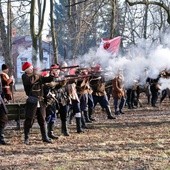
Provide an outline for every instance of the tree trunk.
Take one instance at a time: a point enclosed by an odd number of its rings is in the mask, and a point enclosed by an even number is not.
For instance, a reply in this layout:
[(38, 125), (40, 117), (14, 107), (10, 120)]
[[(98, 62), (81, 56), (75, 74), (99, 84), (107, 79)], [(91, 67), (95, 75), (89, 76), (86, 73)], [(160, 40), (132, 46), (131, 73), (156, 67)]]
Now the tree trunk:
[[(40, 36), (42, 32), (44, 22), (44, 18), (46, 5), (46, 0), (44, 0), (44, 2), (42, 12), (41, 19), (40, 17), (39, 24), (38, 32), (36, 35), (35, 24), (35, 5), (36, 7), (35, 2), (36, 0), (32, 0), (31, 2), (30, 17), (30, 28), (32, 40), (32, 58), (33, 66), (37, 67), (38, 55), (37, 57), (38, 48), (38, 44), (37, 46), (38, 39)], [(40, 6), (39, 8), (41, 8)], [(38, 0), (39, 1), (41, 0)]]
[[(42, 36), (41, 33), (38, 39), (38, 43), (39, 47), (38, 46), (39, 52), (39, 58), (42, 63), (43, 61), (43, 55), (42, 42)], [(41, 9), (42, 3), (41, 4), (40, 0), (38, 2), (38, 7), (39, 15), (38, 20), (40, 26), (41, 23), (41, 19), (42, 13)]]
[(144, 39), (147, 39), (147, 29), (148, 15), (148, 6), (147, 4), (145, 10), (144, 23), (144, 36), (143, 34)]
[(110, 35), (110, 39), (114, 37), (115, 35), (116, 20), (117, 6), (117, 0), (111, 0), (112, 11), (111, 14), (111, 22)]
[(51, 25), (51, 29), (52, 43), (53, 49), (54, 63), (56, 63), (57, 65), (58, 61), (58, 48), (57, 37), (57, 33), (54, 26), (54, 1), (52, 0), (50, 0), (50, 17)]
[(0, 31), (2, 43), (2, 48), (3, 54), (2, 54), (4, 58), (6, 64), (11, 68), (12, 66), (12, 62), (11, 58), (9, 54), (10, 48), (9, 50), (8, 38), (5, 27), (5, 23), (3, 13), (1, 4), (1, 0), (0, 1), (0, 19), (1, 17), (0, 24), (0, 29), (1, 27)]

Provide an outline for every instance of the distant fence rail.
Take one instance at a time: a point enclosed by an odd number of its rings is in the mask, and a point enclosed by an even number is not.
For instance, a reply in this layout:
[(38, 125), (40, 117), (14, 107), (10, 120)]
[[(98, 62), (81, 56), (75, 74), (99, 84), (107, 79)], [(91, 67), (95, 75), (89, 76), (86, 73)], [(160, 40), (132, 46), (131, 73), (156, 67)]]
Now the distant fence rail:
[(15, 120), (17, 124), (17, 129), (20, 129), (20, 120), (25, 118), (25, 103), (13, 103), (5, 105), (7, 106), (9, 112), (8, 115), (8, 120)]

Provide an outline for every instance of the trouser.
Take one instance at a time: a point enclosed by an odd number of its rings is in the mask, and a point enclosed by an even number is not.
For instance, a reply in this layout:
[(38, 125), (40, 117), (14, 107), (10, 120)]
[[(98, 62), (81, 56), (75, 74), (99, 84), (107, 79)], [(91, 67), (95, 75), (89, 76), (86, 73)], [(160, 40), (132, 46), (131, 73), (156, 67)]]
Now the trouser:
[(129, 109), (133, 108), (135, 104), (135, 91), (131, 89), (127, 89), (127, 94), (126, 92), (127, 96), (126, 101)]
[[(120, 98), (122, 99), (115, 98), (114, 96), (114, 104), (115, 114), (118, 110), (119, 107), (119, 111), (122, 111), (123, 108), (125, 103), (125, 98), (123, 97)], [(119, 102), (120, 99), (120, 103)]]
[(75, 115), (76, 119), (76, 124), (77, 132), (79, 133), (83, 132), (82, 128), (81, 115), (80, 103), (76, 100), (72, 100), (72, 104), (73, 114)]
[(106, 113), (109, 119), (110, 116), (111, 118), (112, 116), (112, 115), (108, 100), (107, 95), (99, 96), (93, 95), (94, 107), (97, 105), (98, 102), (102, 108), (106, 109)]
[(88, 107), (89, 119), (92, 120), (96, 120), (92, 118), (92, 116), (94, 112), (94, 102), (92, 94), (88, 94)]
[(46, 116), (46, 107), (44, 102), (40, 102), (40, 108), (37, 108), (37, 104), (28, 103), (27, 101), (26, 106), (25, 118), (24, 125), (24, 131), (25, 139), (26, 141), (29, 137), (30, 129), (31, 129), (35, 119), (35, 117), (37, 117), (37, 121), (40, 127), (41, 134), (42, 136), (42, 140), (46, 140), (48, 139), (47, 132), (47, 127), (45, 118)]
[(85, 123), (87, 122), (87, 123), (91, 122), (89, 118), (88, 107), (88, 93), (84, 94), (80, 94), (79, 97), (80, 102), (81, 116), (82, 124), (85, 128), (86, 127)]
[(8, 116), (4, 111), (3, 107), (0, 105), (0, 128), (5, 128), (6, 125), (8, 121)]
[(65, 136), (69, 136), (68, 132), (67, 123), (67, 119), (68, 115), (69, 107), (68, 105), (64, 105), (64, 106), (61, 104), (60, 103), (59, 111), (61, 122), (61, 131), (64, 135)]
[(54, 123), (55, 122), (57, 118), (56, 113), (56, 107), (55, 102), (53, 105), (49, 105), (46, 109), (46, 122), (49, 123)]
[(4, 129), (6, 125), (8, 120), (8, 116), (7, 115), (4, 111), (2, 106), (0, 106), (0, 144), (5, 144), (4, 137)]
[(158, 89), (156, 89), (155, 85), (151, 85), (150, 87), (151, 93), (151, 105), (154, 106), (155, 106), (158, 98)]
[(170, 100), (170, 92), (169, 88), (165, 88), (167, 89), (162, 90), (162, 95), (160, 101), (161, 104), (166, 97), (167, 96), (168, 96)]

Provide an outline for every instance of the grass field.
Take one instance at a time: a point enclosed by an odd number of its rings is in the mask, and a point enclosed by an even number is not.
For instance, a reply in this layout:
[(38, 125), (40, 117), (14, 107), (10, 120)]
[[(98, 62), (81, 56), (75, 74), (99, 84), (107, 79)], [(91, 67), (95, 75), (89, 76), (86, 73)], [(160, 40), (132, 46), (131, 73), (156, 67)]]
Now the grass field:
[(46, 144), (41, 141), (41, 136), (36, 121), (31, 131), (30, 140), (30, 145), (23, 145), (23, 129), (16, 131), (14, 127), (14, 122), (9, 122), (5, 132), (6, 140), (11, 144), (6, 146), (0, 146), (0, 169), (3, 170), (67, 170), (170, 170), (170, 103), (167, 99), (163, 104), (162, 108), (153, 108), (146, 105), (146, 104), (141, 108), (131, 110), (125, 109), (125, 115), (117, 116), (117, 120), (107, 120), (106, 115), (98, 105), (95, 113), (96, 121), (88, 125), (89, 129), (85, 129), (85, 133), (79, 134), (76, 133), (75, 122), (71, 125), (69, 125), (70, 137), (63, 137), (60, 132), (60, 120), (57, 121), (55, 133), (61, 136), (57, 140), (53, 141), (53, 144)]

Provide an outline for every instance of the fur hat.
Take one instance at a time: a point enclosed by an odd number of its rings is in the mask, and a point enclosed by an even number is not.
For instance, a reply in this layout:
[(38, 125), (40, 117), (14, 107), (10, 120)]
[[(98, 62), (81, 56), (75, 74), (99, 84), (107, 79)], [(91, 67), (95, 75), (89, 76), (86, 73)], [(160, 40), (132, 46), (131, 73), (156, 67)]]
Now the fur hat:
[(8, 69), (8, 66), (6, 64), (2, 64), (2, 70), (4, 70)]
[(52, 64), (50, 68), (51, 70), (54, 69), (58, 69), (60, 67), (59, 64)]
[(22, 71), (27, 71), (28, 69), (32, 69), (33, 67), (31, 63), (27, 62), (25, 62), (22, 66)]

